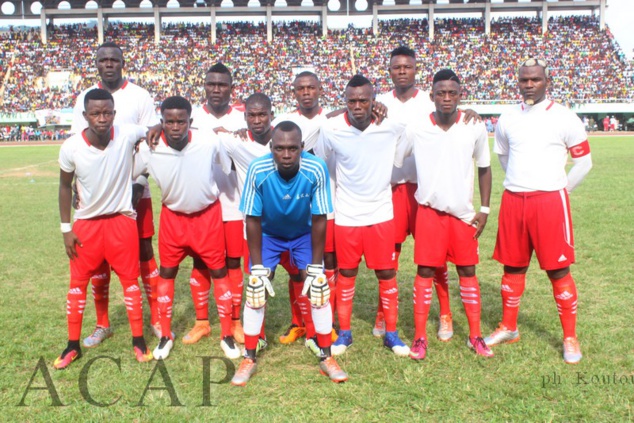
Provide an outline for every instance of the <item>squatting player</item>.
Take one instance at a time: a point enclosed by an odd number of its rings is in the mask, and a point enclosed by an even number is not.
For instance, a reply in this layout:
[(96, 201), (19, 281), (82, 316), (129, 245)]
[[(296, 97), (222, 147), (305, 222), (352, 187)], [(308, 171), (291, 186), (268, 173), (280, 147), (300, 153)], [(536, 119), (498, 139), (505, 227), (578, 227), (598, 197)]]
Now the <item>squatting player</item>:
[(154, 353), (155, 359), (164, 359), (168, 357), (173, 346), (173, 335), (171, 331), (172, 308), (174, 296), (174, 284), (180, 263), (188, 255), (194, 255), (200, 258), (208, 268), (214, 285), (214, 295), (221, 326), (221, 347), (228, 358), (239, 358), (240, 352), (231, 333), (231, 318), (232, 294), (225, 264), (225, 242), (218, 188), (214, 179), (214, 162), (217, 158), (219, 147), (217, 140), (210, 139), (210, 135), (190, 130), (192, 107), (188, 100), (178, 95), (164, 100), (161, 106), (161, 120), (163, 131), (161, 139), (152, 151), (144, 143), (140, 148), (135, 165), (135, 174), (149, 172), (161, 190), (162, 204), (159, 231), (160, 274), (157, 289), (157, 298), (162, 334)]
[[(70, 286), (67, 297), (68, 343), (66, 348), (53, 364), (56, 369), (63, 369), (82, 356), (79, 342), (86, 299), (86, 291), (90, 278), (106, 259), (117, 274), (123, 287), (124, 299), (131, 328), (133, 348), (138, 361), (143, 362), (153, 359), (143, 337), (142, 298), (138, 283), (139, 271), (139, 245), (135, 220), (136, 213), (132, 206), (132, 176), (133, 156), (136, 142), (145, 136), (146, 128), (133, 125), (113, 126), (115, 115), (113, 96), (107, 90), (93, 89), (83, 97), (84, 115), (88, 127), (65, 141), (60, 150), (59, 158), (60, 170), (59, 205), (62, 231), (67, 255), (70, 259)], [(75, 177), (78, 189), (81, 194), (81, 202), (74, 214), (75, 223), (71, 225), (72, 184)]]
[[(590, 149), (583, 123), (574, 112), (547, 98), (546, 93), (550, 80), (546, 61), (530, 58), (519, 67), (518, 83), (523, 102), (500, 116), (496, 129), (494, 150), (505, 172), (504, 191), (500, 207), (498, 232), (494, 258), (504, 265), (501, 289), (503, 308), (502, 320), (497, 329), (484, 341), (489, 345), (517, 342), (520, 338), (517, 323), (520, 300), (525, 287), (526, 273), (534, 250), (541, 267), (547, 274), (551, 282), (554, 296), (563, 329), (563, 358), (566, 363), (578, 363), (582, 356), (576, 333), (577, 289), (570, 272), (570, 265), (575, 262), (573, 231), (568, 194), (583, 180), (592, 167)], [(569, 153), (574, 164), (567, 174), (565, 168)]]
[(245, 357), (230, 383), (240, 386), (245, 385), (257, 369), (256, 354), (260, 331), (264, 321), (266, 298), (267, 293), (274, 295), (270, 280), (283, 252), (289, 252), (291, 262), (296, 264), (305, 283), (303, 295), (310, 290), (311, 312), (317, 334), (316, 338), (320, 351), (320, 371), (334, 382), (347, 381), (347, 374), (342, 371), (330, 352), (332, 323), (332, 314), (329, 301), (329, 286), (323, 271), (323, 252), (326, 233), (327, 213), (332, 211), (328, 171), (324, 161), (302, 150), (302, 137), (300, 128), (292, 121), (280, 122), (273, 131), (270, 147), (271, 153), (253, 161), (249, 168), (240, 207), (246, 217), (246, 227), (250, 256), (251, 274), (247, 287), (244, 313)]

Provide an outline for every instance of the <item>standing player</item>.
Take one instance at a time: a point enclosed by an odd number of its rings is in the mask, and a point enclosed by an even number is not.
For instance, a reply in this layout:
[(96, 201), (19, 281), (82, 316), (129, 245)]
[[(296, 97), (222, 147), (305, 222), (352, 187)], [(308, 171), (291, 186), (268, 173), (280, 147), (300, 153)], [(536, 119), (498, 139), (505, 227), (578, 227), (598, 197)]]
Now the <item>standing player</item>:
[[(142, 299), (138, 285), (139, 267), (139, 246), (135, 223), (136, 214), (132, 206), (132, 168), (135, 143), (145, 135), (145, 128), (131, 125), (113, 126), (115, 114), (113, 96), (105, 90), (95, 89), (83, 95), (84, 117), (89, 127), (65, 141), (60, 150), (59, 160), (60, 168), (59, 205), (65, 249), (70, 259), (71, 280), (67, 298), (68, 346), (54, 362), (55, 369), (63, 369), (82, 356), (79, 342), (89, 280), (104, 260), (108, 261), (119, 277), (124, 293), (124, 298), (132, 333), (132, 342), (137, 361), (151, 361), (152, 355), (146, 346), (143, 336)], [(71, 225), (72, 182), (75, 176), (80, 194), (80, 202), (74, 215), (75, 224)]]
[[(406, 124), (420, 122), (420, 116), (425, 116), (434, 111), (434, 105), (427, 93), (415, 87), (415, 78), (418, 71), (415, 53), (412, 49), (402, 46), (394, 49), (390, 55), (389, 74), (394, 86), (393, 90), (377, 96), (377, 100), (387, 107), (390, 118)], [(402, 168), (393, 168), (391, 180), (392, 188), (392, 200), (394, 209), (395, 241), (395, 267), (397, 271), (402, 244), (410, 233), (415, 237), (416, 213), (418, 204), (414, 196), (417, 188), (417, 179), (415, 162), (413, 157), (409, 157), (404, 160)], [(440, 308), (439, 327), (437, 335), (440, 341), (449, 341), (453, 335), (452, 319), (449, 299), (447, 265), (437, 267), (434, 277), (434, 284), (437, 294)], [(383, 336), (385, 332), (385, 321), (380, 300), (373, 335), (378, 336)]]
[[(317, 142), (320, 129), (328, 118), (328, 112), (321, 107), (319, 103), (320, 96), (323, 92), (319, 78), (312, 72), (305, 71), (298, 74), (293, 81), (292, 91), (297, 103), (297, 109), (292, 112), (284, 114), (273, 121), (274, 128), (279, 123), (285, 121), (292, 121), (300, 127), (305, 151), (312, 152)], [(289, 344), (295, 341), (307, 332), (302, 319), (300, 303), (297, 299), (302, 288), (301, 281), (294, 283), (289, 277), (289, 297), (292, 313), (292, 322), (286, 333), (278, 338), (282, 344)], [(337, 272), (337, 265), (334, 247), (334, 213), (330, 213), (328, 217), (324, 255), (324, 273), (328, 279), (331, 292), (335, 292)], [(331, 308), (334, 314), (334, 305), (335, 295), (331, 295), (330, 300)], [(334, 182), (331, 174), (331, 191), (334, 191)], [(336, 334), (333, 329), (333, 334), (336, 339)], [(309, 335), (307, 342), (311, 341)]]
[[(88, 91), (95, 88), (100, 88), (112, 93), (115, 102), (117, 113), (115, 119), (116, 125), (127, 124), (150, 126), (157, 122), (153, 99), (147, 91), (124, 78), (122, 72), (125, 63), (121, 48), (113, 42), (107, 42), (98, 47), (96, 54), (96, 65), (100, 80), (98, 84), (81, 93), (77, 98), (70, 133), (79, 133), (88, 126), (83, 116), (84, 109), (83, 100)], [(133, 200), (136, 201), (137, 224), (139, 243), (141, 276), (151, 312), (151, 322), (154, 333), (159, 337), (158, 317), (155, 298), (152, 289), (157, 285), (158, 271), (152, 245), (152, 238), (154, 234), (154, 227), (152, 205), (148, 181), (144, 176), (140, 176), (135, 182)], [(93, 293), (97, 318), (97, 325), (93, 333), (83, 341), (85, 347), (94, 347), (113, 334), (108, 317), (108, 301), (110, 277), (110, 267), (104, 262), (92, 278)]]
[(329, 300), (330, 292), (327, 279), (323, 273), (323, 253), (326, 234), (326, 216), (332, 209), (328, 171), (326, 165), (321, 159), (302, 151), (302, 136), (300, 128), (294, 122), (286, 121), (281, 123), (273, 130), (270, 153), (253, 161), (249, 167), (240, 207), (246, 217), (246, 227), (250, 256), (251, 274), (247, 288), (244, 315), (245, 345), (245, 357), (231, 381), (233, 385), (244, 386), (257, 369), (256, 355), (260, 332), (263, 325), (267, 292), (274, 296), (270, 280), (283, 252), (289, 252), (291, 261), (301, 269), (300, 273), (305, 282), (303, 296), (310, 290), (311, 312), (317, 334), (317, 341), (320, 351), (320, 371), (334, 382), (345, 382), (348, 376), (340, 368), (330, 351), (331, 341), (332, 317)]
[[(244, 343), (244, 336), (240, 319), (243, 284), (243, 275), (240, 265), (241, 258), (245, 252), (243, 217), (239, 209), (239, 194), (235, 170), (226, 175), (219, 166), (213, 166), (214, 178), (219, 190), (219, 200), (222, 207), (222, 216), (225, 239), (227, 272), (231, 283), (232, 299), (232, 319), (231, 323), (232, 335), (236, 342)], [(206, 72), (204, 86), (206, 103), (192, 111), (193, 125), (197, 127), (200, 133), (209, 134), (222, 131), (236, 131), (245, 127), (244, 114), (233, 109), (230, 105), (233, 84), (230, 70), (221, 63), (217, 63)], [(190, 285), (197, 321), (194, 327), (183, 339), (183, 343), (190, 344), (198, 342), (203, 336), (209, 336), (211, 332), (208, 316), (208, 304), (211, 281), (207, 266), (199, 258), (195, 257), (190, 281)], [(219, 141), (214, 137), (214, 143)]]
[[(530, 58), (520, 66), (518, 79), (519, 89), (524, 101), (512, 110), (501, 115), (496, 129), (494, 149), (506, 174), (499, 216), (499, 225), (494, 257), (505, 266), (501, 285), (503, 308), (502, 323), (485, 341), (489, 345), (517, 342), (520, 338), (517, 323), (520, 301), (525, 285), (526, 275), (533, 250), (536, 254), (541, 268), (545, 270), (552, 284), (553, 292), (563, 329), (563, 358), (566, 363), (578, 363), (582, 357), (576, 334), (577, 292), (569, 267), (575, 260), (573, 233), (568, 194), (582, 181), (592, 167), (590, 150), (583, 124), (575, 113), (546, 97), (546, 91), (550, 81), (546, 61)], [(565, 170), (568, 154), (572, 157), (573, 165), (567, 175)]]
[(398, 289), (394, 267), (394, 228), (390, 181), (397, 143), (403, 132), (404, 125), (387, 119), (379, 126), (374, 123), (372, 116), (374, 91), (371, 81), (360, 75), (355, 75), (348, 83), (345, 90), (346, 112), (329, 120), (322, 128), (316, 150), (317, 155), (326, 159), (333, 158), (336, 173), (335, 218), (335, 245), (340, 271), (337, 282), (337, 310), (340, 327), (339, 336), (333, 345), (333, 355), (342, 354), (353, 343), (350, 325), (356, 278), (361, 257), (364, 256), (368, 267), (374, 270), (379, 282), (379, 295), (385, 315), (386, 329), (384, 345), (400, 356), (408, 356), (409, 348), (400, 340), (396, 326), (398, 318)]
[[(459, 276), (460, 292), (469, 325), (469, 337), (467, 343), (478, 355), (489, 357), (494, 355), (485, 344), (480, 331), (480, 319), (481, 307), (480, 290), (475, 268), (479, 260), (477, 239), (483, 231), (488, 218), (491, 183), (490, 157), (487, 132), (483, 122), (470, 126), (463, 121), (462, 114), (457, 108), (461, 95), (460, 80), (454, 72), (448, 69), (444, 69), (434, 74), (431, 96), (437, 110), (427, 115), (421, 115), (417, 123), (408, 125), (405, 140), (401, 143), (397, 157), (397, 165), (403, 164), (406, 157), (414, 156), (417, 171), (418, 187), (415, 197), (418, 203), (415, 245), (415, 261), (418, 266), (414, 287), (414, 307), (415, 335), (410, 357), (416, 360), (425, 359), (427, 348), (426, 325), (430, 307), (433, 278), (436, 271), (450, 261), (455, 264)], [(476, 213), (472, 202), (473, 190), (474, 158), (477, 165), (481, 207), (480, 213)]]
[(219, 142), (208, 138), (209, 134), (190, 131), (192, 106), (184, 97), (174, 96), (164, 100), (161, 107), (163, 134), (154, 151), (145, 145), (141, 147), (135, 167), (135, 174), (149, 172), (161, 190), (163, 206), (161, 212), (159, 231), (160, 274), (157, 289), (157, 297), (162, 334), (159, 344), (154, 351), (154, 358), (159, 359), (167, 358), (173, 346), (173, 336), (171, 332), (172, 307), (174, 296), (174, 284), (179, 265), (187, 255), (197, 255), (207, 267), (214, 284), (214, 294), (221, 326), (221, 347), (228, 358), (238, 358), (241, 354), (231, 334), (231, 318), (232, 294), (225, 264), (225, 249), (221, 210), (213, 169), (219, 148)]

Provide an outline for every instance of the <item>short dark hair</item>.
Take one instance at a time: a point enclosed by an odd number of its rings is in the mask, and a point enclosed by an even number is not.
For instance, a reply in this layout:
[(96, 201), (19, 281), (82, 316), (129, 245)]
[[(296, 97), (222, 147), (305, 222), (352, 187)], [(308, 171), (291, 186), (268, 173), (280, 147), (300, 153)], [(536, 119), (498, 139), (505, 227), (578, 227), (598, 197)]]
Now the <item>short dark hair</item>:
[(232, 75), (230, 70), (223, 63), (219, 62), (215, 64), (207, 71), (207, 75), (209, 73), (214, 73), (225, 74), (229, 76), (230, 82), (231, 84), (232, 82)]
[(437, 83), (437, 82), (450, 80), (455, 82), (459, 84), (460, 86), (461, 82), (459, 78), (455, 73), (455, 72), (450, 69), (445, 68), (447, 69), (442, 69), (435, 74), (433, 78), (433, 82), (432, 85)]
[(249, 108), (249, 106), (253, 103), (261, 103), (262, 105), (270, 110), (272, 109), (272, 104), (270, 98), (266, 95), (260, 92), (256, 93), (255, 93), (248, 97), (245, 103), (245, 110)]
[(360, 74), (355, 74), (349, 81), (346, 86), (346, 88), (350, 87), (354, 88), (363, 86), (368, 85), (372, 86), (372, 82), (364, 76)]
[(181, 110), (186, 110), (188, 115), (191, 116), (192, 108), (191, 104), (188, 100), (183, 97), (179, 96), (173, 96), (167, 98), (162, 102), (161, 107), (161, 114), (163, 114), (165, 110), (174, 110), (172, 109)]
[(390, 58), (394, 58), (396, 56), (408, 56), (413, 58), (416, 59), (416, 55), (414, 50), (408, 47), (404, 46), (400, 46), (391, 51)]
[(319, 84), (320, 82), (320, 81), (317, 75), (314, 73), (310, 71), (303, 71), (296, 75), (296, 76), (294, 80), (295, 81), (300, 78), (305, 77), (311, 77), (315, 79)]
[(84, 98), (84, 109), (86, 109), (88, 104), (90, 100), (111, 100), (114, 106), (114, 99), (111, 93), (104, 89), (96, 88), (87, 92)]
[(295, 123), (291, 121), (282, 121), (273, 129), (272, 136), (273, 137), (277, 131), (286, 132), (290, 132), (297, 131), (299, 134), (300, 142), (302, 142), (302, 132), (300, 127)]
[(103, 48), (115, 48), (117, 49), (123, 54), (121, 47), (114, 42), (110, 41), (107, 41), (100, 45), (97, 49), (97, 51)]

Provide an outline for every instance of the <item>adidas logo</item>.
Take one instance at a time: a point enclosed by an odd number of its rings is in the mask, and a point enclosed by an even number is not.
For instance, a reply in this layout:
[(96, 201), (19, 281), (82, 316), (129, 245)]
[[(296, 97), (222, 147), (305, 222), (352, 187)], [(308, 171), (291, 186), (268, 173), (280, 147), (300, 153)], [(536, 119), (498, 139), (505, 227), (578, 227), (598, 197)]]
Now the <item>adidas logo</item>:
[(282, 199), (285, 200), (291, 200), (292, 198), (287, 192), (286, 196), (285, 194)]
[(126, 292), (132, 292), (139, 291), (140, 289), (138, 285), (130, 285), (126, 290)]
[(512, 288), (509, 286), (505, 284), (502, 284), (501, 289), (501, 291), (508, 292), (513, 292)]
[(217, 300), (222, 301), (232, 299), (232, 295), (231, 291), (228, 291), (226, 292)]
[(151, 275), (148, 275), (148, 278), (158, 277), (159, 275), (159, 269), (156, 269), (149, 274)]
[(108, 273), (102, 273), (100, 274), (96, 274), (91, 277), (94, 279), (105, 279), (109, 276)]
[(68, 293), (71, 295), (82, 295), (82, 291), (81, 288), (76, 287), (74, 288), (69, 289)]
[(169, 303), (171, 300), (169, 296), (161, 296), (157, 298), (157, 302), (164, 303)]
[(190, 278), (190, 285), (193, 286), (199, 287), (200, 285), (198, 281), (194, 278)]
[(558, 262), (563, 262), (567, 260), (567, 258), (563, 253), (558, 260)]
[(563, 300), (567, 300), (573, 297), (574, 296), (567, 291), (565, 291), (560, 294), (555, 296), (556, 299)]
[(391, 288), (384, 292), (384, 295), (388, 295), (393, 294), (398, 292), (398, 290), (395, 286), (394, 288)]

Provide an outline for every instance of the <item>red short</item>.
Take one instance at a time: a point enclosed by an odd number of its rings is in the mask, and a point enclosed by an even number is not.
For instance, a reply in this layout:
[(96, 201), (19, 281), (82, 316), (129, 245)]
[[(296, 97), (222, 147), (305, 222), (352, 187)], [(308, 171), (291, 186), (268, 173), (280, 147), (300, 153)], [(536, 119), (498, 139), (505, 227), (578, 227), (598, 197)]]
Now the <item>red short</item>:
[(414, 261), (419, 265), (431, 267), (443, 267), (448, 260), (458, 266), (469, 266), (478, 264), (479, 260), (478, 247), (478, 242), (474, 237), (476, 228), (449, 214), (438, 211), (430, 207), (419, 205), (417, 215)]
[(358, 267), (363, 255), (369, 269), (380, 270), (395, 269), (394, 235), (394, 221), (391, 220), (374, 225), (357, 227), (343, 226), (335, 225), (335, 246), (337, 253), (338, 268), (343, 269), (354, 269)]
[(138, 238), (141, 239), (149, 238), (153, 237), (155, 233), (154, 226), (152, 203), (151, 198), (141, 198), (138, 203), (136, 208), (137, 216), (136, 222), (137, 226), (138, 234)]
[(225, 238), (225, 244), (227, 257), (234, 258), (239, 258), (243, 256), (245, 252), (245, 249), (248, 249), (244, 235), (244, 220), (236, 220), (234, 221), (227, 221), (223, 223)]
[(569, 200), (566, 189), (560, 191), (516, 193), (505, 190), (503, 194), (500, 208), (497, 239), (493, 258), (505, 265), (515, 267), (525, 267), (529, 265), (533, 249), (543, 270), (555, 270), (567, 267), (575, 261), (574, 241)]
[(118, 276), (123, 279), (137, 279), (139, 275), (139, 242), (134, 219), (118, 214), (114, 214), (90, 219), (81, 219), (76, 221), (73, 226), (73, 231), (77, 236), (82, 244), (76, 246), (78, 257), (70, 261), (71, 278), (78, 280), (88, 280), (95, 274), (105, 260), (109, 263)]
[(189, 214), (175, 212), (164, 206), (161, 211), (159, 231), (159, 251), (161, 267), (177, 267), (187, 255), (199, 257), (209, 269), (219, 269), (225, 266), (225, 252), (224, 233), (220, 205), (217, 201), (200, 212)]
[(399, 184), (392, 187), (392, 200), (394, 212), (395, 232), (395, 243), (400, 244), (404, 242), (408, 235), (412, 234), (415, 238), (416, 218), (418, 204), (415, 198), (415, 193), (417, 189), (417, 184), (408, 182), (407, 183)]
[(326, 253), (335, 253), (335, 234), (334, 236), (335, 228), (334, 219), (327, 220), (326, 235), (324, 251)]

